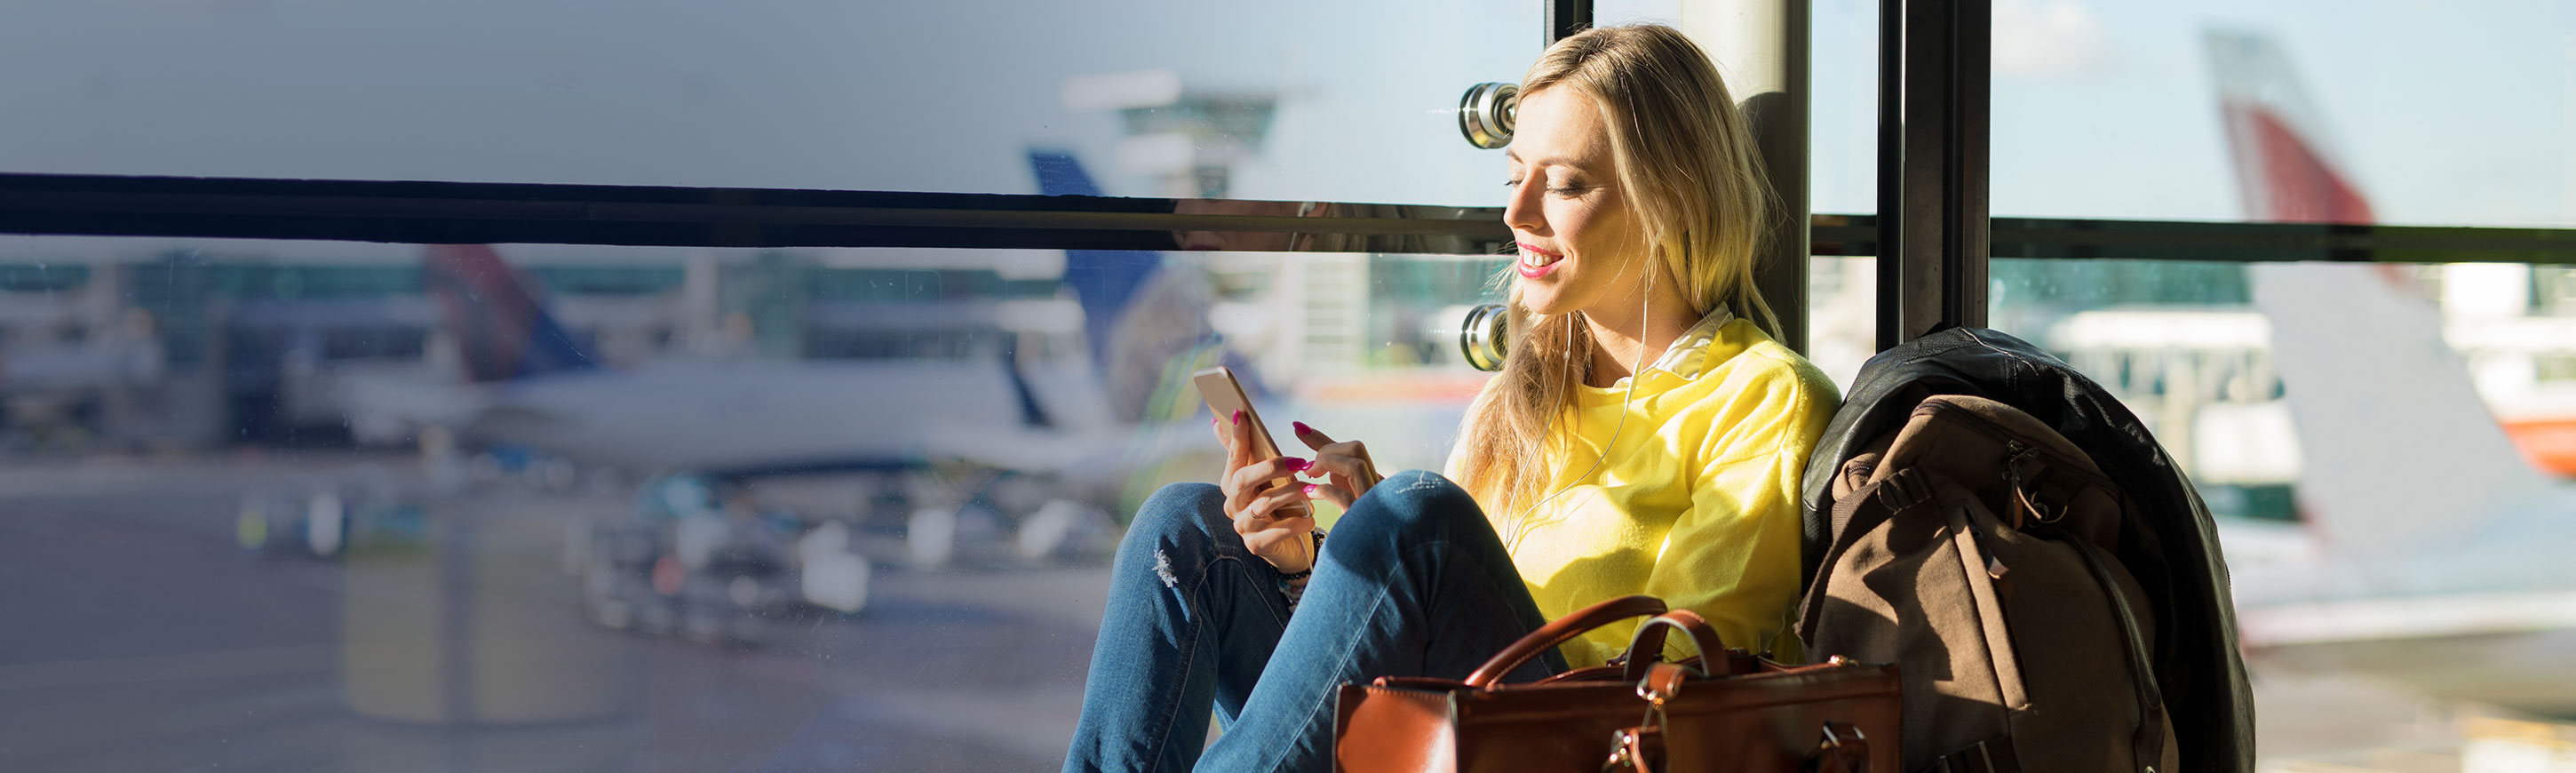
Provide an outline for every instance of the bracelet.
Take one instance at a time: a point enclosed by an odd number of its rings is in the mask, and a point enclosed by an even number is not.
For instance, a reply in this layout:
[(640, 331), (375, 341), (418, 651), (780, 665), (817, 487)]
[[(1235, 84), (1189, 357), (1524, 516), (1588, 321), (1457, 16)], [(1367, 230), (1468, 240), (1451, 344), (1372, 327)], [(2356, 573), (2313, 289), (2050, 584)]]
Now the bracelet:
[(1308, 579), (1313, 573), (1315, 567), (1320, 561), (1320, 552), (1325, 536), (1325, 532), (1318, 530), (1312, 532), (1313, 542), (1313, 548), (1310, 554), (1310, 564), (1308, 568), (1294, 573), (1281, 573), (1280, 580), (1284, 583)]

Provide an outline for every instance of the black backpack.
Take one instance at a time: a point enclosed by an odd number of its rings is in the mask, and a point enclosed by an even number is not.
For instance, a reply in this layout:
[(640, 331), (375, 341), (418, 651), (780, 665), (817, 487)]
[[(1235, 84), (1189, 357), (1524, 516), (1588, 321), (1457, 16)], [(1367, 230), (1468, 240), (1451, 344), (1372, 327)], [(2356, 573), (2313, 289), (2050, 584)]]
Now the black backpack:
[[(2115, 562), (2133, 576), (2148, 605), (2140, 616), (2153, 621), (2148, 661), (2171, 723), (2180, 770), (2248, 773), (2254, 769), (2253, 707), (2237, 641), (2228, 577), (2211, 518), (2188, 479), (2130, 411), (2096, 383), (2038, 347), (1994, 330), (1950, 327), (1885, 351), (1867, 361), (1809, 461), (1803, 481), (1803, 577), (1812, 587), (1835, 536), (1835, 481), (1847, 462), (1872, 450), (1866, 446), (1900, 429), (1928, 396), (1967, 395), (1997, 401), (2035, 419), (2084, 453), (2120, 495)], [(1908, 758), (1950, 750), (1905, 750)]]

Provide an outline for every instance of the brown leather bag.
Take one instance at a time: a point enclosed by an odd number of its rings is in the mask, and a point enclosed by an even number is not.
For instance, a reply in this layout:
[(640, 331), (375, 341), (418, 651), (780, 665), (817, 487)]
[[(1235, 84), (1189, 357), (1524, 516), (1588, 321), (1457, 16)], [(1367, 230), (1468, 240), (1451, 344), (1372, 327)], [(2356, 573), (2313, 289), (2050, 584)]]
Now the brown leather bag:
[[(1551, 622), (1496, 655), (1464, 680), (1382, 676), (1369, 685), (1344, 685), (1338, 696), (1335, 748), (1336, 769), (1347, 773), (1533, 771), (1670, 771), (1898, 773), (1895, 740), (1901, 737), (1898, 676), (1893, 666), (1858, 664), (1844, 659), (1793, 668), (1723, 646), (1706, 620), (1686, 610), (1668, 611), (1656, 597), (1633, 595), (1610, 599)], [(1533, 683), (1503, 684), (1499, 678), (1539, 654), (1604, 625), (1640, 616), (1655, 616), (1639, 627), (1625, 657), (1611, 665), (1571, 671)], [(1667, 634), (1680, 631), (1702, 655), (1666, 663), (1661, 659)]]

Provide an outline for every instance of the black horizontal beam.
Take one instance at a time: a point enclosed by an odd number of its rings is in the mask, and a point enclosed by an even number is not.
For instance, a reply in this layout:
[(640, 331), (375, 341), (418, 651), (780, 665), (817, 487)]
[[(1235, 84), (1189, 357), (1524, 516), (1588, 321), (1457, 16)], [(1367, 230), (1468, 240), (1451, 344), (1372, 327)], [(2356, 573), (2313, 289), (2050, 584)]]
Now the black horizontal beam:
[[(1199, 234), (1190, 241), (1292, 237), (1265, 250), (1482, 254), (1501, 251), (1509, 241), (1499, 208), (1068, 196), (519, 184), (0, 174), (0, 233), (171, 237), (338, 240), (401, 243), (527, 243), (735, 247), (921, 247), (1168, 250), (1183, 247), (1179, 233)], [(2058, 260), (2115, 259), (2256, 262), (2321, 261), (2403, 263), (2487, 262), (2576, 265), (2576, 229), (2014, 218), (1991, 219), (1991, 257)], [(1811, 251), (1822, 256), (1874, 256), (1879, 250), (1875, 216), (1818, 214), (1811, 218)]]
[(573, 185), (0, 174), (0, 233), (337, 240), (406, 243), (542, 243), (730, 247), (912, 247), (1167, 250), (1202, 242), (1283, 251), (1351, 251), (1355, 248), (1398, 247), (1413, 251), (1492, 253), (1510, 240), (1497, 209), (1364, 204), (1024, 195)]
[[(1992, 218), (1989, 256), (2002, 259), (2074, 260), (2097, 259), (2232, 262), (2514, 263), (2576, 266), (2576, 229), (2124, 220), (2036, 218)], [(1811, 251), (1821, 256), (1872, 256), (1878, 254), (1876, 217), (1820, 214), (1813, 217)]]
[(2576, 229), (2417, 226), (2405, 225), (2079, 220), (1997, 218), (1992, 221), (1994, 258), (2079, 259), (2103, 258), (2237, 262), (2322, 261), (2396, 263), (2462, 263), (2477, 262), (2576, 265)]

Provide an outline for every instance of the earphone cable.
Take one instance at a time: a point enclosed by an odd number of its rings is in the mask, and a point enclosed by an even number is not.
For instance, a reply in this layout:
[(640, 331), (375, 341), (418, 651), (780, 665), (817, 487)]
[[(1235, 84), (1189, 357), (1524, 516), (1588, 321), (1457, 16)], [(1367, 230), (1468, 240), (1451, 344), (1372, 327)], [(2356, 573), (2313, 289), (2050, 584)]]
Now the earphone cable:
[(1642, 339), (1651, 306), (1651, 293), (1652, 271), (1650, 267), (1647, 279), (1647, 284), (1641, 300), (1640, 327), (1641, 340), (1623, 395), (1619, 418), (1609, 439), (1604, 442), (1592, 466), (1553, 493), (1523, 508), (1520, 517), (1513, 519), (1515, 535), (1506, 547), (1507, 552), (1515, 552), (1528, 527), (1528, 519), (1537, 509), (1574, 488), (1600, 470), (1621, 436), (1632, 405), (1634, 390), (1643, 377), (1644, 349)]

